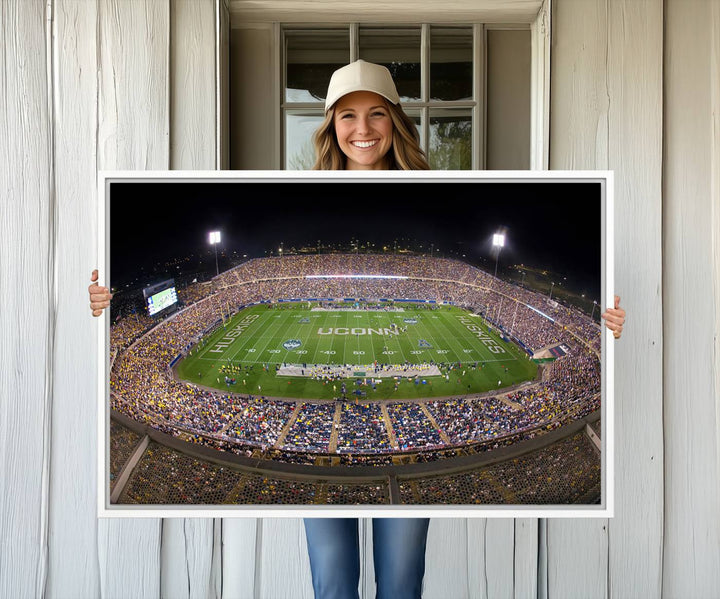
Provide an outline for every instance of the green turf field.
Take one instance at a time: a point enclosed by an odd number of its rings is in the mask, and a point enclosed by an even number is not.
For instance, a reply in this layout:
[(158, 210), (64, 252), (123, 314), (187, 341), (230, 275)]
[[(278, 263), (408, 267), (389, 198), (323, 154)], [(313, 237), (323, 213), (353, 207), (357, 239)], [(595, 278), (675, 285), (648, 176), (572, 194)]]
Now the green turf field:
[[(443, 306), (434, 310), (412, 305), (404, 306), (403, 311), (317, 311), (303, 303), (271, 307), (264, 305), (248, 308), (237, 314), (193, 349), (176, 367), (179, 378), (198, 384), (239, 393), (274, 397), (331, 399), (340, 396), (341, 381), (322, 382), (306, 377), (276, 376), (276, 367), (284, 364), (349, 364), (359, 366), (353, 371), (367, 374), (345, 380), (348, 398), (356, 388), (363, 392), (362, 400), (437, 397), (481, 392), (506, 387), (536, 377), (537, 367), (523, 351), (489, 331), (482, 319), (458, 308)], [(415, 380), (384, 378), (374, 388), (370, 385), (356, 386), (355, 380), (372, 376), (372, 370), (363, 367), (373, 365), (376, 360), (380, 364), (443, 364), (440, 376), (425, 376)], [(236, 379), (236, 384), (226, 385), (225, 376)]]

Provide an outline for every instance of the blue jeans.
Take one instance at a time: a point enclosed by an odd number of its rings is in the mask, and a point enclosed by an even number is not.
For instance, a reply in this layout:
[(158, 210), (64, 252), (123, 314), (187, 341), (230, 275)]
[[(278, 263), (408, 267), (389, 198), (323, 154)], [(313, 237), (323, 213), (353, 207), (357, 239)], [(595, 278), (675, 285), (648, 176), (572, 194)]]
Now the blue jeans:
[[(373, 551), (377, 599), (417, 599), (421, 597), (422, 582), (425, 566), (425, 552), (429, 518), (373, 518)], [(304, 522), (311, 567), (315, 599), (358, 599), (358, 589), (360, 569), (358, 518), (305, 518)]]

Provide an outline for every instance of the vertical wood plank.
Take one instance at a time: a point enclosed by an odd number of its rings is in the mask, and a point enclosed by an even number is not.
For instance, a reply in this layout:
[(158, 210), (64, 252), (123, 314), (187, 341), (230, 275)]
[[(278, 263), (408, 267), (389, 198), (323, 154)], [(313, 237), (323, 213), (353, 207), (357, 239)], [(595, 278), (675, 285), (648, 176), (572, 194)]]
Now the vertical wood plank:
[[(216, 167), (216, 115), (215, 22), (214, 0), (170, 0), (169, 84), (170, 90), (170, 168), (184, 170), (210, 170)], [(168, 598), (217, 597), (222, 586), (222, 555), (214, 553), (215, 525), (212, 519), (193, 518), (187, 519), (173, 518), (165, 520), (163, 524), (161, 566), (161, 595)]]
[(664, 256), (665, 350), (664, 403), (665, 443), (665, 539), (663, 559), (663, 592), (664, 596), (716, 597), (720, 589), (720, 521), (718, 517), (720, 464), (718, 420), (720, 412), (719, 364), (717, 346), (720, 316), (717, 311), (718, 247), (717, 213), (720, 202), (717, 167), (720, 142), (718, 123), (718, 50), (720, 34), (720, 11), (713, 1), (666, 1), (665, 104)]
[[(466, 589), (458, 590), (466, 596), (476, 598), (514, 597), (514, 583), (515, 520), (507, 518), (491, 518), (485, 519), (467, 518), (466, 548), (467, 554), (467, 570), (465, 576), (458, 580), (466, 582)], [(448, 589), (458, 587), (458, 581), (450, 581)]]
[(547, 595), (563, 597), (652, 594), (660, 595), (660, 557), (662, 550), (662, 470), (658, 465), (663, 449), (660, 402), (662, 391), (662, 303), (659, 291), (662, 278), (660, 209), (662, 116), (661, 94), (662, 10), (661, 2), (581, 2), (553, 0), (551, 169), (609, 169), (615, 171), (615, 287), (628, 313), (628, 327), (615, 348), (615, 518), (611, 520), (549, 520), (547, 526)]
[(487, 574), (487, 587), (488, 597), (513, 597), (514, 575), (513, 571), (515, 546), (514, 531), (514, 519), (490, 518), (487, 522), (485, 538), (486, 547), (485, 562), (485, 567)]
[(607, 142), (608, 95), (606, 85), (607, 27), (606, 0), (589, 0), (581, 2), (570, 0), (552, 0), (552, 32), (551, 55), (550, 169), (606, 169), (608, 165)]
[(213, 541), (211, 565), (210, 582), (211, 586), (207, 595), (214, 599), (220, 599), (223, 595), (223, 519), (213, 519)]
[(538, 568), (539, 518), (515, 518), (514, 523), (514, 588), (513, 597), (520, 599), (535, 599), (538, 595)]
[(604, 599), (609, 596), (607, 585), (608, 552), (607, 519), (591, 520), (549, 519), (547, 529), (547, 543), (548, 551), (547, 575), (548, 597), (566, 597), (570, 599), (581, 597), (585, 599)]
[(609, 567), (609, 592), (616, 597), (662, 596), (663, 496), (663, 466), (662, 374), (663, 369), (662, 232), (662, 154), (663, 108), (662, 104), (663, 4), (662, 0), (616, 0), (608, 3), (609, 168), (615, 173), (615, 285), (628, 315), (628, 327), (615, 346), (615, 517), (608, 521)]
[(98, 526), (98, 553), (101, 588), (101, 598), (106, 599), (123, 599), (128, 597), (154, 599), (160, 596), (160, 549), (162, 530), (162, 519), (100, 519)]
[(97, 3), (74, 0), (57, 0), (53, 5), (54, 41), (54, 90), (55, 188), (57, 208), (55, 221), (56, 235), (55, 251), (57, 328), (53, 359), (53, 402), (50, 494), (51, 500), (47, 597), (100, 597), (100, 576), (97, 549), (98, 526), (96, 509), (97, 499), (97, 387), (93, 373), (97, 372), (96, 323), (89, 313), (86, 287), (90, 284), (89, 275), (96, 264), (93, 258), (97, 249), (96, 216), (97, 28)]
[(171, 19), (170, 42), (170, 169), (211, 170), (216, 169), (216, 42), (215, 11), (214, 0), (171, 0), (170, 11)]
[[(165, 2), (124, 2), (120, 0), (99, 0), (98, 5), (100, 71), (99, 76), (98, 167), (102, 170), (120, 169), (163, 170), (169, 167), (168, 64), (169, 4)], [(103, 597), (156, 597), (160, 596), (162, 520), (158, 519), (106, 519), (99, 522), (98, 549), (100, 557), (101, 587)]]
[(467, 560), (468, 565), (467, 570), (467, 588), (466, 595), (475, 599), (488, 599), (487, 588), (486, 551), (487, 549), (485, 541), (486, 537), (486, 532), (489, 519), (468, 519), (467, 522), (466, 542), (468, 555)]
[(169, 2), (128, 2), (121, 0), (98, 0), (99, 41), (100, 47), (98, 147), (98, 165), (101, 170), (120, 169), (163, 170), (169, 167), (168, 61)]
[(537, 583), (537, 595), (538, 599), (548, 599), (548, 558), (547, 532), (548, 518), (542, 518), (538, 520), (538, 560)]
[(263, 520), (252, 518), (228, 518), (222, 520), (222, 599), (250, 599), (261, 596), (256, 592), (255, 580), (256, 560), (256, 540), (258, 532), (258, 525)]
[[(552, 7), (550, 162), (550, 169), (608, 169), (608, 120), (609, 100), (606, 80), (607, 70), (607, 8), (605, 0), (590, 1), (578, 3), (571, 0), (553, 0)], [(608, 567), (606, 519), (593, 520), (549, 519), (546, 526), (546, 572), (540, 576), (546, 581), (548, 597), (568, 597), (603, 598), (607, 596), (607, 571)]]
[(47, 573), (45, 548), (47, 541), (49, 449), (54, 321), (52, 234), (54, 198), (51, 186), (51, 116), (48, 112), (49, 82), (47, 75), (45, 1), (37, 0), (26, 2), (1, 2), (0, 7), (0, 62), (3, 66), (0, 88), (0, 266), (0, 328), (3, 340), (0, 346), (0, 490), (0, 597), (37, 597), (43, 594)]
[(213, 558), (219, 560), (222, 556), (215, 556), (213, 549), (215, 543), (213, 520), (202, 518), (166, 518), (163, 522), (161, 553), (161, 596), (173, 599), (219, 597), (216, 593), (217, 586), (213, 574), (218, 575), (213, 569)]
[[(711, 375), (716, 398), (720, 391), (720, 318), (720, 260), (720, 90), (720, 6), (713, 5), (711, 16), (714, 31), (711, 49), (710, 78), (712, 116), (711, 165), (711, 229), (713, 233), (712, 242), (712, 262), (714, 286), (714, 303), (713, 312), (716, 316), (713, 333), (714, 345), (713, 343), (714, 367)], [(715, 430), (720, 430), (720, 410), (716, 410), (716, 417)]]
[[(608, 118), (609, 102), (606, 79), (607, 69), (607, 4), (605, 0), (598, 0), (577, 3), (570, 0), (552, 0), (550, 151), (550, 169), (608, 169)], [(538, 574), (547, 586), (541, 590), (549, 597), (570, 598), (603, 598), (607, 596), (607, 578), (608, 564), (606, 519), (593, 520), (547, 519), (543, 561), (547, 571)]]
[(258, 518), (258, 526), (262, 532), (258, 536), (258, 551), (255, 564), (255, 596), (272, 598), (291, 597), (295, 599), (313, 599), (313, 594), (309, 560), (303, 520), (299, 518)]

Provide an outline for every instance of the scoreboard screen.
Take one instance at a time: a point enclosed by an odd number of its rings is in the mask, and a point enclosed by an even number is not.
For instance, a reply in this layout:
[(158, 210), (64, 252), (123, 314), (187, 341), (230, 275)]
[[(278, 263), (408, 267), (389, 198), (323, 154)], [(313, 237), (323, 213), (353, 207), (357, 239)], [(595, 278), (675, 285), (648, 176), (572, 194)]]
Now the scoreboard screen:
[(147, 298), (148, 313), (151, 316), (177, 303), (177, 294), (174, 287), (162, 291)]
[(174, 278), (144, 289), (143, 291), (149, 316), (155, 315), (171, 307), (176, 305), (178, 301), (176, 289), (174, 283)]

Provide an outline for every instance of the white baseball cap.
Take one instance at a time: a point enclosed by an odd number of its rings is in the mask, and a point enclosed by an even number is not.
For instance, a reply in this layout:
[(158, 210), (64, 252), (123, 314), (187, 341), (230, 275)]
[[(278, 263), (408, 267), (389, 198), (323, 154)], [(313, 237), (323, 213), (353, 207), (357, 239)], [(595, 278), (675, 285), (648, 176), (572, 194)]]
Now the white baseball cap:
[(364, 61), (360, 59), (336, 70), (332, 75), (329, 83), (325, 105), (326, 112), (331, 108), (333, 104), (343, 96), (354, 91), (370, 91), (381, 95), (393, 104), (397, 104), (400, 99), (396, 87), (389, 70), (384, 66)]

